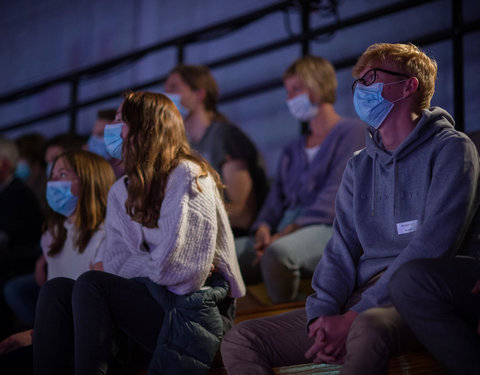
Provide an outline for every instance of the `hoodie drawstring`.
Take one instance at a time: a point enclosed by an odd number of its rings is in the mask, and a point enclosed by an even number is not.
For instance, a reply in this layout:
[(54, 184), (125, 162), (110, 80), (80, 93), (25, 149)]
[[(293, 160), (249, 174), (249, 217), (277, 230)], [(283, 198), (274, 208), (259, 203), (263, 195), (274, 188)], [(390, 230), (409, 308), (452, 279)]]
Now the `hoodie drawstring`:
[(395, 157), (393, 160), (394, 177), (393, 184), (393, 217), (397, 216), (397, 208), (399, 204), (397, 201), (398, 199), (398, 185), (397, 187), (398, 171), (397, 160)]
[(377, 178), (376, 173), (377, 175), (377, 154), (375, 151), (373, 161), (373, 172), (372, 181), (373, 187), (372, 206), (371, 208), (372, 212), (372, 216), (376, 216), (376, 205), (377, 185), (376, 187)]

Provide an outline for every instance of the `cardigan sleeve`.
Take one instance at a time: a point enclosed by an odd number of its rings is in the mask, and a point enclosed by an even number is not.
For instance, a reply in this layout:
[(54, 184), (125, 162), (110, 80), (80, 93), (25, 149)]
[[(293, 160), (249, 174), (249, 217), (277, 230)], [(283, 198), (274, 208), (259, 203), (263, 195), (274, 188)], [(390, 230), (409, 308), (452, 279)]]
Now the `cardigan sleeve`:
[(196, 174), (192, 167), (183, 162), (172, 174), (167, 187), (161, 211), (158, 232), (154, 234), (160, 239), (155, 246), (150, 248), (151, 258), (146, 269), (147, 275), (151, 280), (159, 284), (168, 286), (169, 290), (177, 294), (186, 294), (199, 289), (207, 278), (215, 253), (218, 228), (216, 206), (216, 185), (210, 176), (197, 179), (202, 191), (197, 188)]
[[(147, 251), (141, 251), (135, 242), (136, 234), (134, 230), (139, 224), (133, 222), (127, 214), (125, 208), (126, 190), (124, 186), (124, 179), (120, 179), (112, 187), (108, 195), (107, 210), (105, 222), (106, 240), (106, 246), (103, 253), (103, 266), (105, 271), (127, 278), (142, 276), (142, 262), (138, 262), (138, 257), (147, 259), (148, 255)], [(133, 258), (137, 261), (132, 262)]]

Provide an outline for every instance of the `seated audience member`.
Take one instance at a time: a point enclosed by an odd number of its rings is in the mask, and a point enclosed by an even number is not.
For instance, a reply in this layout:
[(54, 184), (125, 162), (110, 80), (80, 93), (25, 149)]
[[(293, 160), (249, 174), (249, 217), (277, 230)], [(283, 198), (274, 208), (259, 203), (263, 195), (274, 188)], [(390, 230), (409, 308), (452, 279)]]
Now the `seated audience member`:
[(44, 158), (46, 165), (46, 174), (48, 179), (51, 173), (52, 167), (53, 162), (57, 156), (69, 150), (78, 150), (82, 148), (85, 143), (85, 139), (81, 136), (75, 135), (68, 133), (63, 133), (55, 136), (50, 139), (46, 141)]
[(32, 190), (20, 179), (14, 176), (19, 155), (14, 142), (0, 137), (0, 284), (13, 276), (29, 271), (33, 266), (36, 256), (42, 228), (43, 215), (38, 202)]
[(233, 328), (222, 342), (222, 357), (229, 374), (272, 374), (272, 367), (303, 363), (307, 357), (317, 363), (343, 363), (341, 374), (386, 374), (390, 357), (419, 344), (390, 301), (388, 287), (391, 277), (401, 265), (418, 258), (449, 258), (457, 252), (478, 205), (479, 160), (475, 146), (464, 134), (455, 130), (453, 118), (444, 110), (438, 107), (429, 108), (434, 89), (437, 67), (435, 62), (414, 45), (381, 43), (370, 46), (359, 59), (353, 69), (354, 106), (360, 118), (370, 125), (366, 148), (348, 162), (337, 196), (334, 232), (315, 271), (312, 281), (314, 292), (307, 300), (306, 308), (270, 318), (247, 321)]
[[(192, 152), (186, 138), (181, 116), (174, 104), (164, 95), (145, 92), (127, 93), (120, 109), (122, 124), (112, 125), (125, 163), (126, 175), (115, 183), (109, 191), (105, 226), (106, 244), (103, 254), (103, 267), (106, 272), (89, 271), (80, 276), (77, 281), (65, 278), (56, 278), (49, 281), (42, 287), (37, 305), (33, 343), (34, 374), (73, 374), (72, 363), (76, 375), (102, 373), (107, 371), (114, 333), (124, 335), (150, 355), (155, 354), (151, 362), (152, 372), (161, 374), (167, 366), (175, 366), (179, 373), (193, 364), (195, 368), (208, 361), (206, 352), (215, 354), (223, 331), (221, 312), (231, 314), (234, 307), (233, 298), (243, 296), (245, 290), (236, 259), (232, 234), (220, 192), (222, 185), (217, 174), (204, 159)], [(210, 286), (205, 285), (213, 264), (215, 271), (211, 278), (217, 280)], [(175, 314), (171, 307), (176, 304), (181, 314)], [(225, 317), (229, 326), (234, 316)], [(183, 341), (169, 344), (175, 338)]]
[[(37, 264), (34, 277), (36, 281), (37, 289), (36, 294), (32, 291), (34, 303), (40, 287), (48, 280), (58, 277), (77, 279), (82, 273), (91, 269), (102, 269), (101, 258), (101, 250), (104, 245), (105, 233), (103, 222), (105, 217), (108, 192), (110, 187), (116, 180), (112, 169), (106, 160), (91, 152), (80, 150), (64, 152), (54, 160), (50, 179), (47, 185), (47, 200), (54, 213), (48, 219), (46, 232), (42, 236), (41, 243), (43, 254)], [(32, 330), (28, 330), (11, 336), (0, 343), (0, 354), (6, 353), (23, 346), (30, 345)], [(0, 361), (1, 365), (6, 366), (5, 361)], [(48, 265), (47, 270), (44, 263)]]
[(13, 324), (12, 315), (5, 302), (3, 294), (3, 285), (11, 278), (24, 273), (29, 272), (33, 269), (38, 252), (43, 220), (43, 214), (36, 197), (32, 190), (20, 179), (14, 176), (19, 156), (17, 147), (13, 141), (0, 137), (0, 317), (0, 339), (10, 332)]
[(220, 175), (223, 182), (226, 186), (225, 203), (233, 231), (235, 236), (246, 235), (262, 204), (268, 189), (266, 176), (256, 147), (244, 133), (217, 110), (217, 102), (219, 95), (219, 89), (209, 69), (205, 66), (179, 65), (169, 73), (165, 86), (166, 93), (175, 103), (183, 116), (187, 135), (192, 147), (202, 155), (214, 168)]
[(390, 284), (390, 295), (394, 305), (404, 320), (418, 339), (439, 362), (445, 366), (449, 373), (454, 375), (475, 374), (480, 374), (480, 260), (464, 257), (458, 257), (454, 259), (421, 259), (412, 261), (402, 266), (392, 277)]
[(286, 71), (283, 78), (287, 94), (287, 104), (294, 118), (303, 121), (308, 121), (309, 131), (307, 135), (297, 138), (285, 147), (280, 157), (275, 181), (253, 226), (254, 237), (237, 239), (236, 244), (241, 270), (247, 284), (259, 282), (262, 275), (269, 295), (273, 302), (280, 303), (295, 300), (298, 296), (300, 278), (311, 278), (325, 246), (333, 232), (332, 225), (335, 213), (334, 208), (335, 197), (347, 162), (355, 152), (365, 146), (365, 126), (359, 120), (342, 117), (334, 110), (337, 83), (334, 68), (326, 59), (314, 56), (306, 56), (295, 61)]
[(102, 109), (97, 112), (97, 118), (92, 130), (92, 132), (88, 139), (86, 146), (86, 149), (99, 155), (108, 160), (112, 167), (114, 171), (117, 178), (118, 178), (124, 174), (124, 167), (121, 160), (115, 158), (110, 155), (107, 150), (105, 143), (104, 134), (104, 130), (106, 125), (114, 123), (115, 118), (116, 114), (116, 109)]
[(35, 194), (40, 205), (45, 214), (48, 206), (45, 199), (46, 180), (47, 180), (45, 170), (44, 157), (46, 140), (43, 135), (34, 133), (21, 136), (15, 140), (18, 149), (19, 155), (15, 176), (23, 180), (32, 190)]
[[(36, 280), (35, 273), (29, 273), (12, 278), (5, 283), (3, 292), (7, 303), (10, 308), (19, 320), (21, 325), (28, 326), (33, 326), (35, 307), (40, 287)], [(85, 142), (82, 137), (65, 133), (56, 136), (50, 139), (46, 142), (44, 159), (46, 166), (46, 172), (48, 179), (50, 176), (53, 162), (57, 156), (68, 150), (80, 150)], [(36, 268), (41, 268), (45, 266), (45, 259), (41, 254), (36, 263)], [(49, 209), (46, 213), (47, 217), (53, 212)], [(33, 268), (28, 271), (33, 271)]]

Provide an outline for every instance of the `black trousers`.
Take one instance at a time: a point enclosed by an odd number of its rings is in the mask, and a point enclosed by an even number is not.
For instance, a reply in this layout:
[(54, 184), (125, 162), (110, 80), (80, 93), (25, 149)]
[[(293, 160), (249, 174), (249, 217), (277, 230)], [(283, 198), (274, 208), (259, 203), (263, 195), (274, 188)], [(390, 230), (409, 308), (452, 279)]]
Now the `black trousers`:
[(164, 316), (164, 312), (150, 294), (145, 286), (135, 281), (99, 271), (90, 271), (85, 273), (76, 281), (65, 278), (58, 278), (48, 281), (41, 289), (37, 305), (33, 343), (33, 357), (34, 375), (63, 375), (73, 373), (80, 375), (107, 374), (108, 365), (111, 360), (112, 346), (116, 332), (121, 332), (133, 341), (147, 353), (153, 353)]

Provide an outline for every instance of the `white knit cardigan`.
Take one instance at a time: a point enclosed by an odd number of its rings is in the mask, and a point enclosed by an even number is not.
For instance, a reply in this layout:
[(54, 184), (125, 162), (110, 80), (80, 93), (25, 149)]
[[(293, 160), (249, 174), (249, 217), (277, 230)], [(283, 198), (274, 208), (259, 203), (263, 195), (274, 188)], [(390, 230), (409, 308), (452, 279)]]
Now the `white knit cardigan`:
[(109, 192), (105, 227), (106, 231), (106, 245), (103, 262), (105, 271), (127, 278), (145, 276), (158, 284), (167, 286), (170, 291), (180, 295), (187, 294), (200, 289), (208, 276), (212, 263), (230, 284), (230, 296), (237, 298), (245, 295), (245, 288), (236, 256), (232, 232), (222, 199), (211, 176), (204, 177), (197, 179), (202, 191), (197, 188), (196, 177), (200, 171), (199, 165), (184, 160), (171, 173), (168, 180), (158, 222), (158, 228), (147, 228), (132, 220), (126, 212), (125, 203), (127, 198), (126, 177), (121, 178), (113, 185)]

